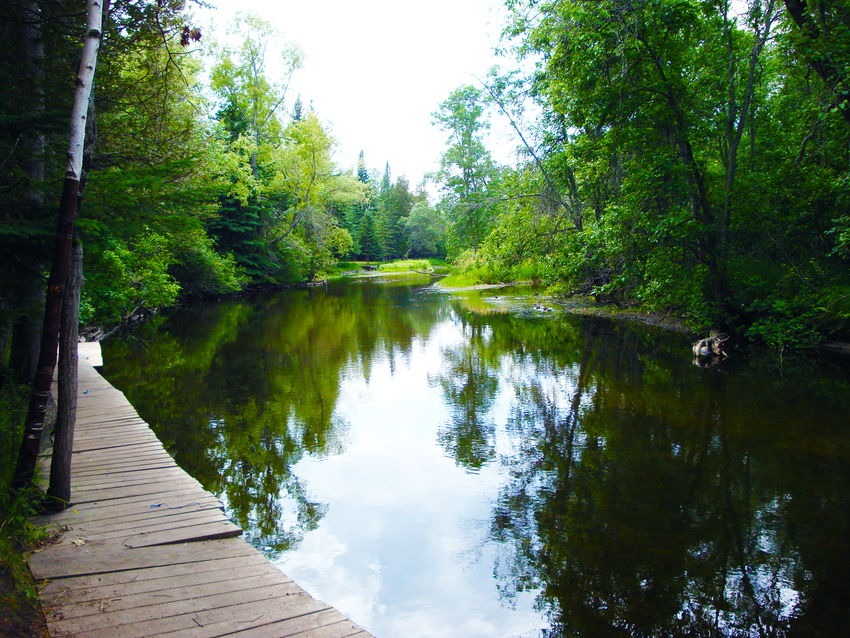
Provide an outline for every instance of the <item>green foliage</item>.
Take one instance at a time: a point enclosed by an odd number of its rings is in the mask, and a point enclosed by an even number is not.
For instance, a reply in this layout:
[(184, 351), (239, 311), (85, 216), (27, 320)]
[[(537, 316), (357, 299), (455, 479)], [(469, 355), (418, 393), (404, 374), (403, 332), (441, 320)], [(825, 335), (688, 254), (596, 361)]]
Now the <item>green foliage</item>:
[(429, 205), (427, 201), (421, 201), (414, 204), (406, 216), (402, 217), (400, 221), (407, 235), (407, 254), (415, 256), (435, 255), (442, 254), (442, 242), (444, 233), (442, 221), (436, 210)]
[(377, 225), (371, 211), (367, 211), (362, 218), (359, 230), (361, 254), (365, 256), (367, 261), (377, 258), (381, 251), (381, 245)]
[(432, 123), (448, 134), (447, 149), (440, 158), (439, 169), (433, 177), (440, 187), (442, 198), (438, 207), (446, 222), (449, 248), (452, 255), (456, 256), (466, 249), (476, 249), (484, 239), (492, 226), (496, 211), (499, 171), (483, 141), (489, 125), (482, 91), (471, 86), (463, 86), (453, 91), (432, 115)]
[(239, 292), (248, 282), (248, 278), (237, 265), (232, 254), (223, 254), (217, 253), (210, 237), (200, 228), (179, 238), (172, 251), (175, 260), (168, 271), (180, 285), (183, 295), (210, 296)]
[(11, 489), (19, 449), (23, 435), (28, 402), (31, 389), (26, 386), (19, 386), (11, 378), (4, 378), (0, 390), (0, 568), (8, 584), (10, 580), (14, 591), (0, 590), (0, 605), (14, 612), (18, 602), (14, 596), (19, 593), (36, 604), (38, 598), (38, 590), (34, 585), (22, 553), (24, 547), (31, 544), (41, 537), (41, 531), (29, 522), (44, 495), (33, 485), (23, 491)]
[(84, 300), (81, 304), (81, 316), (85, 310), (93, 314), (81, 317), (81, 322), (112, 323), (124, 321), (139, 308), (164, 306), (174, 303), (181, 287), (168, 272), (175, 260), (167, 238), (152, 232), (147, 232), (126, 243), (115, 240), (108, 241), (101, 251), (93, 251), (92, 266), (83, 289)]
[(383, 264), (378, 267), (379, 272), (404, 272), (414, 270), (427, 272), (432, 270), (431, 262), (426, 259), (408, 260), (401, 260)]

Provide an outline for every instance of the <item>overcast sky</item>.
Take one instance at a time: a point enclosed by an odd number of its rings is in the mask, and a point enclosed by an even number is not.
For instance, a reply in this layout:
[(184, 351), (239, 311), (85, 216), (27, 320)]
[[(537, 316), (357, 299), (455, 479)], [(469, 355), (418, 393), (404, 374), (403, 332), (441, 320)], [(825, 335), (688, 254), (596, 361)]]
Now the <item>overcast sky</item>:
[(431, 124), (431, 114), (453, 89), (464, 84), (476, 84), (474, 76), (482, 77), (497, 60), (491, 56), (501, 27), (497, 0), (433, 0), (413, 3), (386, 0), (270, 2), (266, 0), (212, 0), (219, 9), (212, 15), (217, 31), (223, 34), (225, 25), (235, 12), (252, 10), (272, 22), (284, 32), (286, 39), (298, 43), (306, 54), (306, 66), (295, 74), (288, 104), (300, 93), (305, 106), (311, 102), (321, 117), (330, 124), (340, 144), (339, 163), (353, 167), (362, 149), (368, 166), (382, 171), (388, 161), (394, 178), (404, 173), (413, 187), (425, 173), (434, 169), (436, 161), (445, 147), (445, 135)]

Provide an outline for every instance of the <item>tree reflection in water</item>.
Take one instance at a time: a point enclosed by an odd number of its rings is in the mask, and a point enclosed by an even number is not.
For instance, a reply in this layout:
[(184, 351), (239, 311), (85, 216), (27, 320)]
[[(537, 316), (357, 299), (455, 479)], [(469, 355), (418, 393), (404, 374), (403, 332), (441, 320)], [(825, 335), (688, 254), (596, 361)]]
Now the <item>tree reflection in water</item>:
[(433, 327), (440, 306), (419, 307), (408, 280), (401, 290), (377, 286), (348, 287), (329, 291), (299, 291), (247, 301), (187, 306), (167, 319), (144, 327), (132, 338), (107, 343), (105, 376), (123, 390), (180, 465), (225, 502), (229, 514), (255, 544), (271, 554), (294, 549), (308, 531), (315, 529), (326, 512), (326, 505), (311, 498), (306, 484), (290, 471), (305, 455), (317, 457), (339, 454), (345, 447), (347, 423), (336, 411), (342, 371), (355, 365), (367, 377), (374, 357), (382, 349), (396, 354), (409, 350), (412, 341)]
[[(432, 333), (447, 325), (460, 336), (440, 350), (441, 365), (427, 376), (449, 409), (445, 421), (435, 424), (434, 441), (469, 475), (497, 468), (500, 482), (489, 525), (488, 541), (498, 548), (493, 571), (502, 599), (508, 605), (524, 592), (533, 592), (552, 636), (812, 636), (842, 634), (850, 611), (850, 479), (848, 475), (850, 394), (846, 364), (810, 357), (791, 362), (753, 353), (724, 361), (723, 370), (692, 366), (687, 338), (650, 329), (581, 318), (539, 318), (477, 312), (480, 302), (429, 297), (407, 283), (397, 286), (350, 285), (236, 302), (189, 307), (133, 338), (107, 344), (107, 377), (123, 390), (183, 467), (226, 502), (230, 513), (258, 545), (274, 553), (291, 549), (321, 523), (328, 509), (291, 470), (302, 458), (335, 456), (347, 448), (349, 425), (338, 406), (343, 378), (370, 378), (378, 360), (394, 366), (408, 359), (414, 343), (426, 348)], [(506, 396), (510, 398), (508, 413), (494, 408)]]
[[(510, 357), (509, 378), (516, 398), (506, 427), (514, 446), (500, 461), (511, 469), (494, 511), (490, 536), (505, 547), (494, 570), (505, 598), (528, 589), (539, 590), (537, 605), (551, 621), (546, 636), (771, 636), (830, 635), (847, 621), (849, 587), (845, 558), (848, 527), (847, 433), (840, 416), (850, 414), (846, 381), (804, 388), (801, 379), (817, 378), (818, 370), (784, 370), (790, 381), (766, 380), (753, 369), (703, 374), (669, 358), (646, 332), (592, 321), (571, 332), (519, 325), (513, 317), (488, 318), (495, 340), (472, 339), (445, 355), (449, 377), (441, 380), (445, 399), (455, 405), (452, 432), (479, 432), (481, 413), (468, 410), (470, 394), (455, 392), (459, 379), (493, 378), (480, 364)], [(467, 467), (485, 436), (453, 436), (457, 464)], [(827, 457), (811, 449), (829, 441)], [(823, 395), (813, 403), (809, 391)]]

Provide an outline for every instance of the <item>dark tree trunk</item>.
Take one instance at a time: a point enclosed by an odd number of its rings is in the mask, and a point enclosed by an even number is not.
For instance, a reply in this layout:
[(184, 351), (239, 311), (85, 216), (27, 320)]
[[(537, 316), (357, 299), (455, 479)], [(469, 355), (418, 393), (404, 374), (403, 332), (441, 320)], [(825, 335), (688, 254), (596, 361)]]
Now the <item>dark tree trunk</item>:
[[(83, 282), (83, 248), (77, 237), (72, 248), (71, 263), (62, 310), (60, 333), (58, 382), (58, 404), (48, 494), (51, 499), (50, 507), (56, 511), (62, 511), (71, 504), (71, 474), (73, 443), (76, 415), (78, 384), (78, 338), (80, 298)], [(88, 104), (80, 188), (77, 200), (77, 215), (80, 208), (90, 169), (96, 137), (96, 115), (93, 91)]]
[(51, 499), (50, 508), (60, 512), (68, 507), (71, 497), (71, 465), (74, 431), (76, 419), (78, 380), (78, 334), (80, 295), (83, 281), (82, 264), (83, 252), (82, 245), (76, 240), (72, 249), (71, 264), (62, 307), (58, 371), (60, 381), (58, 387), (58, 409), (57, 420), (54, 431), (54, 440), (51, 464), (49, 488), (47, 494)]
[[(35, 379), (42, 325), (44, 295), (43, 280), (38, 276), (30, 289), (24, 293), (25, 306), (22, 312), (19, 308), (13, 323), (11, 334), (11, 348), (9, 365), (18, 375), (20, 380), (30, 386)], [(44, 54), (41, 27), (40, 2), (29, 0), (19, 4), (17, 8), (17, 39), (15, 46), (18, 59), (31, 89), (27, 92), (25, 108), (31, 114), (43, 112), (45, 107), (43, 80), (43, 62)], [(44, 154), (45, 142), (43, 133), (35, 126), (21, 137), (19, 165), (28, 179), (25, 195), (35, 209), (41, 207), (46, 203), (43, 188), (45, 176)], [(40, 263), (35, 271), (41, 271), (46, 264)]]
[(43, 283), (30, 290), (26, 304), (26, 314), (19, 315), (14, 321), (11, 331), (11, 347), (9, 361), (9, 366), (18, 376), (20, 381), (29, 385), (33, 384), (36, 374), (42, 326), (41, 320), (43, 311), (44, 295)]
[(38, 362), (25, 425), (24, 438), (22, 442), (15, 473), (14, 487), (22, 488), (31, 484), (39, 452), (48, 402), (56, 363), (59, 340), (59, 330), (63, 298), (70, 264), (74, 220), (79, 184), (77, 179), (66, 177), (61, 200), (54, 260), (48, 284), (48, 289)]

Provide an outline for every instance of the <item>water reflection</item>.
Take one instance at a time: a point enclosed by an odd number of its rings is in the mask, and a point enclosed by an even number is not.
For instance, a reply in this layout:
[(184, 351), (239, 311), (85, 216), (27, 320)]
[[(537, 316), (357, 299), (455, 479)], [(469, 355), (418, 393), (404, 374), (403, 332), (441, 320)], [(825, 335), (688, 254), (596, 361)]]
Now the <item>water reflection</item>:
[[(811, 359), (782, 362), (752, 354), (724, 361), (723, 369), (692, 366), (688, 340), (678, 335), (608, 322), (508, 312), (502, 298), (494, 306), (479, 292), (458, 300), (425, 291), (421, 282), (351, 285), (185, 308), (132, 339), (106, 344), (106, 376), (127, 393), (181, 465), (226, 501), (229, 512), (261, 548), (278, 555), (316, 584), (320, 597), (352, 614), (381, 638), (397, 635), (696, 636), (802, 636), (842, 634), (850, 611), (848, 431), (850, 396), (846, 362)], [(336, 570), (333, 585), (317, 563)]]

